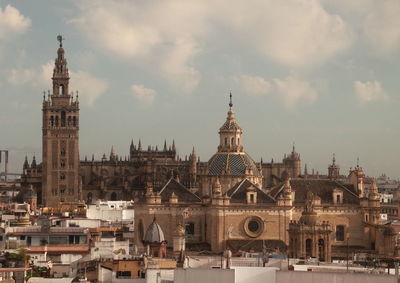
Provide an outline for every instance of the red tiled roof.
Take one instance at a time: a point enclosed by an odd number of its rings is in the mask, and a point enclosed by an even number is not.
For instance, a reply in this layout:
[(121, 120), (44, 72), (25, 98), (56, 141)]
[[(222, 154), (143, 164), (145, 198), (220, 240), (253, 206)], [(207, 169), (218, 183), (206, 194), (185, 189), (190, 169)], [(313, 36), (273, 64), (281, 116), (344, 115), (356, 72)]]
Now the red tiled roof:
[(89, 251), (89, 245), (81, 245), (77, 244), (75, 245), (57, 245), (37, 246), (30, 246), (28, 249), (28, 253), (43, 253), (47, 250), (47, 253), (88, 253)]

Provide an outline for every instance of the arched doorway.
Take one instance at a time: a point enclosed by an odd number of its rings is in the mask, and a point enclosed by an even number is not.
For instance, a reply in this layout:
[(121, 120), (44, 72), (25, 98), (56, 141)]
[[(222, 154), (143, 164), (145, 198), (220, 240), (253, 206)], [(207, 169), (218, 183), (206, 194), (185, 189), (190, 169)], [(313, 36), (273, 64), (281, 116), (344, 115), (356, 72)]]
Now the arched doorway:
[(91, 204), (92, 202), (93, 195), (92, 192), (90, 192), (87, 194), (86, 203), (87, 204)]
[(312, 239), (306, 239), (306, 256), (307, 258), (312, 257), (312, 246), (313, 242)]
[(325, 252), (324, 245), (325, 247), (324, 241), (323, 239), (319, 239), (318, 242), (318, 256), (320, 261), (325, 261)]
[(117, 199), (117, 193), (116, 192), (112, 192), (111, 195), (110, 200), (112, 201), (116, 201)]

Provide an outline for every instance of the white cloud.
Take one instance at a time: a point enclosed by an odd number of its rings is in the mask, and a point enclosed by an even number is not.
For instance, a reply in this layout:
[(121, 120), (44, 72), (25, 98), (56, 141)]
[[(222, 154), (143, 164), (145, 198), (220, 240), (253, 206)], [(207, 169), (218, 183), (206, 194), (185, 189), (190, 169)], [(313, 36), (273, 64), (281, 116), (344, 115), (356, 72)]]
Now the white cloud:
[(203, 11), (207, 4), (200, 1), (196, 3), (180, 0), (171, 1), (144, 1), (92, 2), (80, 3), (81, 15), (70, 21), (96, 45), (115, 54), (129, 59), (136, 64), (141, 64), (156, 73), (165, 78), (173, 85), (185, 92), (191, 92), (197, 87), (201, 78), (200, 74), (191, 63), (191, 59), (199, 52), (200, 48), (196, 38), (201, 36), (207, 29), (207, 21), (203, 18), (205, 14)]
[(301, 79), (295, 76), (289, 76), (284, 79), (278, 79), (276, 78), (268, 81), (259, 76), (240, 75), (233, 78), (234, 82), (240, 87), (245, 94), (261, 96), (264, 95), (276, 95), (284, 103), (285, 107), (290, 108), (299, 103), (305, 102), (308, 103), (313, 103), (318, 97), (318, 92), (311, 86), (310, 82)]
[(5, 39), (11, 35), (17, 33), (24, 33), (31, 25), (31, 20), (20, 13), (20, 11), (10, 5), (8, 5), (3, 8), (0, 7), (0, 40)]
[(312, 103), (317, 99), (318, 95), (317, 91), (311, 86), (310, 82), (302, 80), (294, 76), (290, 76), (283, 80), (279, 79), (273, 79), (275, 91), (283, 98), (285, 105), (289, 108), (293, 107), (296, 104), (303, 101), (310, 103)]
[(105, 81), (94, 76), (89, 73), (82, 71), (78, 71), (76, 72), (70, 72), (71, 82), (70, 90), (74, 90), (74, 89), (79, 91), (79, 99), (83, 104), (88, 106), (92, 106), (96, 99), (106, 91), (108, 87), (108, 83)]
[(245, 94), (257, 96), (259, 96), (267, 94), (271, 89), (271, 83), (267, 81), (263, 78), (259, 76), (255, 76), (241, 75), (242, 76), (238, 76), (234, 77), (234, 80), (239, 86)]
[(136, 99), (147, 104), (152, 104), (154, 101), (155, 97), (157, 93), (154, 89), (150, 89), (145, 87), (142, 85), (132, 85), (131, 88), (131, 90), (134, 95)]
[(380, 101), (384, 101), (389, 99), (389, 95), (383, 88), (380, 82), (375, 80), (376, 81), (369, 81), (365, 82), (357, 81), (354, 82), (354, 86), (355, 94), (360, 101), (364, 103), (367, 103)]
[(276, 78), (268, 81), (259, 76), (251, 76), (243, 75), (241, 76), (237, 76), (233, 78), (234, 80), (245, 93), (249, 95), (257, 95), (259, 96), (268, 94), (275, 95), (284, 103), (285, 107), (290, 108), (299, 103), (313, 103), (318, 97), (318, 93), (308, 81), (300, 79), (296, 76), (289, 76), (284, 79), (280, 79)]
[[(72, 91), (79, 90), (79, 98), (81, 103), (86, 106), (92, 106), (96, 99), (107, 90), (108, 86), (107, 82), (88, 73), (83, 71), (78, 71), (76, 72), (69, 70), (71, 79), (69, 90)], [(43, 88), (47, 89), (51, 87), (51, 77), (52, 77), (54, 62), (50, 62), (37, 69), (13, 69), (8, 72), (7, 81), (9, 84), (16, 85), (20, 85), (29, 84), (37, 88)]]
[(255, 0), (250, 3), (246, 1), (238, 1), (233, 5), (222, 5), (221, 11), (227, 22), (231, 24), (237, 33), (262, 53), (279, 63), (294, 68), (302, 68), (320, 64), (347, 49), (352, 44), (353, 36), (350, 26), (338, 15), (328, 13), (318, 0), (298, 0), (286, 1), (264, 0)]
[(364, 33), (368, 41), (379, 55), (390, 55), (399, 50), (400, 46), (400, 16), (399, 18), (400, 10), (400, 1), (396, 0), (386, 0), (384, 1), (378, 1), (378, 4), (373, 7), (364, 22)]
[(78, 2), (79, 10), (76, 17), (70, 21), (80, 32), (96, 46), (115, 55), (126, 58), (136, 65), (144, 66), (150, 71), (156, 73), (181, 91), (187, 93), (196, 89), (200, 82), (202, 76), (195, 62), (196, 56), (207, 49), (209, 43), (227, 45), (239, 45), (259, 55), (265, 56), (283, 65), (293, 68), (303, 68), (320, 64), (347, 49), (353, 42), (352, 32), (348, 25), (340, 16), (328, 13), (318, 0), (292, 0), (288, 1), (258, 0), (247, 1), (233, 0), (227, 5), (223, 0), (206, 0), (190, 1), (182, 0), (160, 1), (92, 1)]

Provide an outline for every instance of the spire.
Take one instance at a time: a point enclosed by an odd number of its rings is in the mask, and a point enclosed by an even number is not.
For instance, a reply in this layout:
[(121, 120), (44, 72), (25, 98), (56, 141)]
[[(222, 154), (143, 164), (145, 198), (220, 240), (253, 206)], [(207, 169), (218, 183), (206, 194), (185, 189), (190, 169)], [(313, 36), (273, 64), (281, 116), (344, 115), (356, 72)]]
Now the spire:
[(172, 147), (172, 151), (176, 151), (175, 142), (173, 139)]
[(133, 138), (132, 140), (131, 138), (130, 150), (132, 151), (134, 148)]
[(304, 175), (307, 176), (308, 174), (308, 172), (307, 163), (305, 163), (304, 171)]
[(195, 147), (193, 145), (192, 152), (192, 158), (193, 156), (195, 160), (196, 160), (195, 156), (196, 157)]
[(167, 147), (166, 140), (164, 140), (164, 144), (163, 151), (167, 151)]
[(232, 99), (232, 94), (230, 91), (230, 98), (229, 109), (231, 110), (233, 106)]
[(292, 153), (295, 153), (295, 142), (293, 142), (292, 151)]
[(139, 139), (138, 146), (138, 151), (142, 150), (141, 145), (141, 139)]
[(114, 147), (112, 146), (110, 153), (110, 160), (115, 160), (116, 158), (116, 153)]
[(359, 168), (359, 157), (357, 157), (357, 163), (356, 167)]
[(37, 166), (36, 161), (35, 155), (34, 154), (33, 159), (31, 165), (32, 168), (35, 168)]
[(336, 160), (335, 157), (335, 153), (333, 153), (332, 164), (333, 165), (335, 165)]
[(29, 168), (29, 165), (27, 156), (25, 156), (25, 160), (23, 165), (23, 169), (25, 169)]

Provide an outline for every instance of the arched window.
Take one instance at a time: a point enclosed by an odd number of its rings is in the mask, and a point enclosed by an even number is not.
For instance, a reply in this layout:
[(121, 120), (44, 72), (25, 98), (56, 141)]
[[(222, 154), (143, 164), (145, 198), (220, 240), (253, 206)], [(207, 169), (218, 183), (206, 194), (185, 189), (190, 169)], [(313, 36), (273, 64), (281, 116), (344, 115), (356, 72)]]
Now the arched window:
[(50, 119), (50, 125), (53, 126), (54, 126), (54, 116), (51, 116)]
[(240, 138), (238, 138), (237, 141), (237, 145), (240, 145)]
[(59, 95), (64, 95), (64, 85), (60, 84), (59, 87)]
[(73, 126), (75, 127), (77, 124), (77, 120), (75, 116), (73, 118)]
[(71, 116), (68, 116), (68, 120), (67, 125), (70, 126), (72, 125), (72, 120)]
[(234, 140), (235, 140), (233, 136), (231, 139), (231, 146), (234, 146)]
[(338, 193), (336, 196), (336, 202), (337, 204), (341, 203), (340, 196)]
[(66, 125), (66, 115), (65, 111), (62, 111), (61, 114), (61, 127), (65, 127)]
[(224, 142), (225, 144), (225, 148), (227, 145), (227, 138), (225, 138)]
[(59, 118), (57, 115), (55, 118), (55, 126), (58, 127), (59, 125)]

